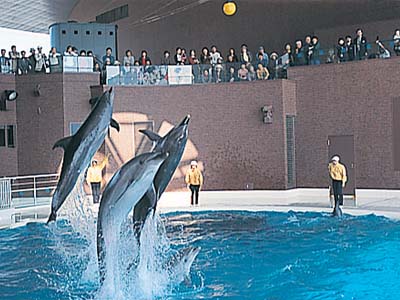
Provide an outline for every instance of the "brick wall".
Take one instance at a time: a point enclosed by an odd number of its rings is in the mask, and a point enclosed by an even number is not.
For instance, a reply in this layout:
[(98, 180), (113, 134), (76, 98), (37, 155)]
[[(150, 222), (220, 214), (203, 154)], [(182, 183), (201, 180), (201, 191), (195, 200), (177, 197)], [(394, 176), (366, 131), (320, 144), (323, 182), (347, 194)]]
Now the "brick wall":
[[(18, 167), (17, 159), (18, 155), (17, 150), (18, 142), (16, 139), (14, 142), (17, 147), (11, 148), (7, 147), (0, 147), (0, 162), (1, 160), (0, 176), (11, 176), (17, 174), (17, 165)], [(8, 111), (0, 111), (0, 125), (17, 125), (16, 114), (16, 101), (11, 102), (7, 101), (6, 106)], [(15, 90), (15, 77), (12, 75), (0, 74), (0, 94), (4, 92), (4, 90)], [(16, 128), (18, 133), (19, 128)]]
[(400, 136), (394, 136), (392, 129), (392, 107), (393, 99), (399, 97), (400, 87), (398, 80), (400, 75), (399, 64), (400, 58), (393, 58), (389, 60), (372, 60), (342, 64), (293, 68), (289, 70), (289, 78), (296, 81), (297, 87), (296, 159), (297, 175), (297, 183), (299, 187), (321, 187), (329, 185), (326, 168), (328, 161), (328, 153), (327, 140), (329, 135), (354, 135), (356, 184), (357, 188), (400, 188), (400, 172), (394, 170), (393, 151), (393, 139), (400, 139)]
[[(283, 86), (293, 88), (294, 83), (278, 80), (248, 83), (200, 85), (173, 87), (115, 87), (115, 97), (114, 118), (119, 121), (122, 126), (119, 134), (112, 131), (110, 140), (111, 146), (106, 150), (112, 152), (114, 158), (120, 158), (119, 163), (114, 163), (114, 169), (132, 156), (132, 148), (134, 147), (132, 122), (154, 120), (156, 131), (164, 134), (174, 124), (178, 123), (187, 113), (192, 116), (189, 128), (189, 141), (181, 164), (169, 189), (178, 189), (184, 186), (183, 177), (192, 159), (198, 159), (203, 170), (205, 179), (204, 188), (209, 190), (226, 189), (230, 190), (250, 188), (259, 189), (284, 189), (286, 185), (285, 151), (283, 149), (285, 141), (284, 126), (284, 97)], [(263, 124), (261, 109), (265, 105), (273, 105), (273, 124)], [(113, 168), (108, 169), (112, 172)]]

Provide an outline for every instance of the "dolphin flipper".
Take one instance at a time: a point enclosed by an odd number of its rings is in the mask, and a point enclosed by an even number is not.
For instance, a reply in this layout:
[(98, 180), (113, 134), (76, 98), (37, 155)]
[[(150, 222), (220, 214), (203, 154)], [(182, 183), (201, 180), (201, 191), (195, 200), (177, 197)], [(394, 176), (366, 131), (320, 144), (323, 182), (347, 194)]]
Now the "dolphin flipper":
[(111, 119), (110, 124), (110, 126), (114, 128), (119, 132), (120, 130), (120, 126), (118, 122), (114, 119)]
[(72, 136), (68, 136), (68, 137), (63, 138), (57, 141), (54, 145), (52, 149), (54, 150), (54, 149), (59, 147), (64, 149), (65, 150), (68, 146), (72, 139)]
[(138, 131), (140, 132), (148, 137), (151, 141), (156, 142), (161, 139), (163, 138), (156, 133), (152, 131), (146, 129), (142, 129)]

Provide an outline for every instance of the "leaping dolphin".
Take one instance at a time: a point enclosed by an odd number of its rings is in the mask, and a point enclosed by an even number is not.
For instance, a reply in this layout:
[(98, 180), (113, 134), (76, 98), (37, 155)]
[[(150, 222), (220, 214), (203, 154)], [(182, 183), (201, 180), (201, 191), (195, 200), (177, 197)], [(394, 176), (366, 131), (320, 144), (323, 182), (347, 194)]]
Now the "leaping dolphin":
[(166, 268), (172, 278), (171, 278), (177, 285), (183, 281), (187, 285), (191, 285), (190, 271), (191, 267), (201, 248), (199, 247), (194, 247), (190, 246), (182, 249), (172, 256), (168, 262)]
[(121, 225), (135, 205), (142, 197), (150, 187), (160, 166), (168, 156), (168, 153), (156, 152), (145, 153), (135, 157), (123, 165), (113, 176), (104, 190), (100, 204), (97, 223), (97, 250), (100, 279), (101, 284), (105, 279), (107, 267), (112, 275), (114, 272), (115, 246), (117, 243)]
[(103, 142), (107, 133), (109, 126), (116, 128), (119, 132), (119, 123), (112, 118), (114, 95), (112, 88), (100, 97), (94, 105), (92, 110), (84, 122), (75, 134), (57, 141), (53, 147), (53, 149), (60, 147), (64, 149), (64, 154), (61, 174), (55, 191), (52, 198), (51, 211), (48, 222), (56, 220), (57, 212), (60, 208), (76, 184), (79, 176), (86, 168), (90, 163), (90, 161)]
[(187, 115), (178, 126), (173, 127), (164, 137), (159, 136), (158, 134), (148, 130), (140, 130), (140, 132), (146, 135), (149, 139), (155, 143), (152, 151), (155, 152), (160, 151), (169, 153), (169, 157), (163, 163), (157, 173), (152, 186), (140, 200), (138, 204), (135, 205), (133, 217), (133, 221), (135, 225), (135, 236), (139, 239), (141, 230), (149, 212), (155, 209), (159, 198), (165, 190), (181, 160), (184, 151), (188, 136), (188, 126), (190, 119), (190, 115)]

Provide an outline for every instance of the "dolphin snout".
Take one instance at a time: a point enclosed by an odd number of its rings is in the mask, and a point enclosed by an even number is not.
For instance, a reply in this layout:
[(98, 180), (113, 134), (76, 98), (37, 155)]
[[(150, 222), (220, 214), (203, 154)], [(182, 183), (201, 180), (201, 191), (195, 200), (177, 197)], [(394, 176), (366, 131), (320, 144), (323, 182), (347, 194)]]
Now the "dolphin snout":
[(189, 122), (191, 117), (189, 113), (182, 121), (180, 125), (188, 125)]

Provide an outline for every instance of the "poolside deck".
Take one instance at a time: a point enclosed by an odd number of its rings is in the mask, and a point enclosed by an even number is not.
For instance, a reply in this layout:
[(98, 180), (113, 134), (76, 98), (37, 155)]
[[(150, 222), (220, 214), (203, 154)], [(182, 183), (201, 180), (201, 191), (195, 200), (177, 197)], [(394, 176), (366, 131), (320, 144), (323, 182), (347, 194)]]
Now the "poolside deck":
[[(281, 212), (294, 211), (332, 212), (331, 202), (329, 198), (328, 189), (294, 189), (283, 191), (205, 191), (200, 193), (200, 204), (197, 206), (190, 206), (190, 192), (173, 192), (165, 193), (161, 198), (158, 207), (159, 213), (225, 210), (266, 211), (277, 211)], [(360, 215), (373, 214), (395, 219), (400, 219), (400, 190), (357, 190), (357, 196), (356, 200), (345, 198), (345, 204), (342, 209), (345, 214)], [(33, 220), (42, 221), (46, 221), (50, 210), (49, 200), (47, 204), (0, 210), (0, 227), (18, 226)], [(94, 205), (93, 209), (96, 210), (99, 205)]]

